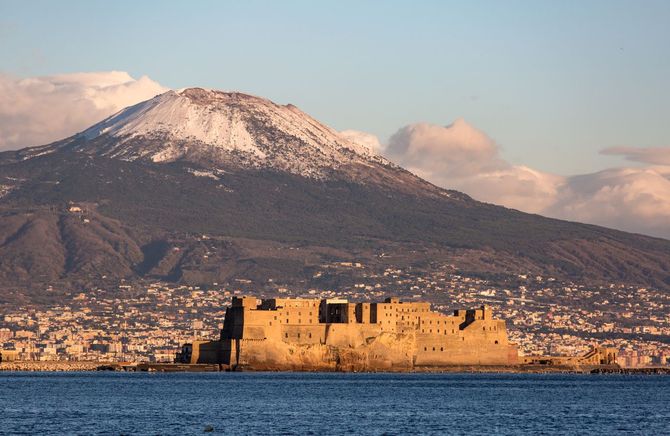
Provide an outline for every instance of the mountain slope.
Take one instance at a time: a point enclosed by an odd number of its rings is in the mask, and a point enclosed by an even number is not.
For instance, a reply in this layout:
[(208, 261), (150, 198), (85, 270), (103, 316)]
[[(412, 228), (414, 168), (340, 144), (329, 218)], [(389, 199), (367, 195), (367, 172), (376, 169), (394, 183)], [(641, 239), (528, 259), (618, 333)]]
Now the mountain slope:
[(250, 277), (261, 286), (278, 279), (306, 288), (324, 284), (311, 279), (314, 267), (333, 260), (361, 259), (379, 263), (379, 253), (396, 253), (410, 262), (422, 258), (427, 262), (458, 263), (459, 269), (485, 274), (533, 272), (598, 281), (619, 281), (665, 287), (670, 283), (670, 245), (668, 241), (591, 226), (540, 217), (476, 201), (463, 194), (436, 187), (343, 138), (296, 109), (254, 97), (195, 89), (168, 93), (125, 110), (71, 138), (45, 146), (0, 154), (0, 279), (6, 284), (27, 287), (45, 283), (93, 283), (101, 279), (144, 278), (204, 283)]

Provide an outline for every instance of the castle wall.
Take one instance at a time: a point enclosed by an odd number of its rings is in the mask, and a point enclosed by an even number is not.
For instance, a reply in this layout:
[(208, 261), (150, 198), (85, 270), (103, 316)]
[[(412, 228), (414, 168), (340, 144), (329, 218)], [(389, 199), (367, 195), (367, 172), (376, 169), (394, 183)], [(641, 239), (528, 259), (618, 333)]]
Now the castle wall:
[(287, 324), (310, 325), (319, 323), (319, 300), (303, 299), (292, 300), (288, 299), (279, 300), (278, 298), (276, 311), (281, 324)]
[(282, 331), (281, 338), (282, 342), (291, 343), (302, 345), (321, 344), (326, 344), (326, 334), (327, 326), (324, 324), (318, 324), (316, 325), (286, 325), (282, 326), (281, 331)]
[(367, 324), (371, 323), (371, 303), (358, 303), (355, 308), (356, 323), (362, 323)]
[(432, 312), (421, 317), (419, 331), (417, 335), (417, 348), (415, 362), (417, 366), (466, 365), (504, 365), (516, 363), (517, 348), (510, 346), (508, 339), (504, 321), (494, 319), (486, 314), (485, 310), (474, 310), (470, 316), (462, 311), (457, 311), (454, 316), (448, 316)]
[(504, 321), (493, 319), (490, 309), (460, 310), (451, 315), (432, 312), (429, 303), (413, 302), (401, 302), (396, 299), (388, 299), (382, 303), (350, 303), (343, 300), (276, 299), (261, 301), (251, 298), (234, 298), (232, 306), (227, 309), (220, 345), (194, 344), (193, 361), (209, 362), (213, 359), (220, 363), (257, 369), (316, 369), (387, 370), (425, 366), (468, 365), (503, 365), (516, 363), (516, 347), (509, 344)]
[(290, 370), (333, 371), (337, 369), (337, 359), (333, 356), (331, 348), (320, 344), (303, 344), (287, 343), (283, 341), (259, 341), (242, 339), (231, 343), (230, 348), (236, 348), (240, 351), (237, 355), (233, 354), (234, 359), (231, 361), (231, 365), (238, 368), (245, 368), (257, 370)]
[(416, 366), (474, 365), (507, 365), (516, 363), (515, 354), (508, 344), (496, 343), (488, 337), (473, 337), (463, 336), (459, 338), (436, 338), (434, 334), (417, 338), (417, 350), (414, 362)]
[(420, 317), (430, 313), (430, 303), (416, 302), (400, 302), (396, 299), (388, 299), (383, 303), (372, 303), (371, 312), (374, 314), (371, 317), (371, 322), (378, 324), (383, 331), (394, 332), (407, 332), (417, 324)]
[(193, 341), (189, 363), (193, 364), (208, 363), (226, 363), (230, 360), (229, 353), (227, 354), (224, 349), (224, 342), (220, 340), (218, 341)]
[(381, 334), (381, 330), (378, 326), (370, 324), (352, 324), (334, 323), (332, 324), (327, 324), (325, 329), (326, 337), (326, 345), (337, 347), (359, 347), (364, 346), (369, 338), (373, 338)]
[(241, 338), (246, 339), (250, 339), (261, 340), (275, 337), (277, 332), (276, 331), (279, 327), (279, 323), (275, 318), (275, 314), (271, 311), (250, 310), (243, 313), (243, 326)]

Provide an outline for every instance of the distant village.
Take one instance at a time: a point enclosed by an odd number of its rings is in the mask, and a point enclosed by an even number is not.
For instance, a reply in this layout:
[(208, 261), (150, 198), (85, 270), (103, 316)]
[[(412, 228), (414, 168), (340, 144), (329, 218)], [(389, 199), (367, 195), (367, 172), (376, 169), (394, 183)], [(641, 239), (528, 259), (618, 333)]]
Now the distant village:
[(522, 354), (567, 355), (583, 354), (594, 344), (618, 348), (618, 363), (625, 367), (670, 366), (670, 298), (661, 291), (615, 284), (594, 287), (583, 284), (561, 282), (551, 277), (520, 275), (503, 283), (459, 275), (452, 265), (441, 265), (429, 272), (391, 266), (383, 271), (375, 271), (358, 262), (338, 262), (324, 265), (315, 275), (343, 276), (351, 283), (336, 290), (324, 289), (293, 290), (278, 283), (258, 291), (251, 280), (241, 278), (231, 282), (203, 287), (157, 283), (120, 283), (113, 287), (94, 289), (72, 295), (67, 304), (45, 307), (4, 307), (0, 319), (0, 351), (3, 360), (41, 360), (120, 362), (172, 362), (182, 344), (198, 339), (217, 339), (222, 326), (226, 308), (234, 296), (242, 295), (323, 298), (339, 297), (357, 301), (380, 301), (391, 294), (407, 300), (431, 301), (434, 310), (449, 313), (455, 309), (486, 304), (494, 308), (497, 318), (506, 319), (510, 340), (517, 343)]

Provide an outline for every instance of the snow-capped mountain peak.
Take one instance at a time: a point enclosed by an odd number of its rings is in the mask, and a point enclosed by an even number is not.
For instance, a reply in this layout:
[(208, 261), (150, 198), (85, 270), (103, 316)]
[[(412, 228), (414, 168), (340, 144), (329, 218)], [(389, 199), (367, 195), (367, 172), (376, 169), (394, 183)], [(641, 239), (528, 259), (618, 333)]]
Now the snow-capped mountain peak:
[(70, 143), (82, 151), (101, 153), (106, 156), (128, 160), (146, 159), (155, 162), (169, 162), (183, 159), (191, 161), (225, 165), (231, 163), (250, 167), (279, 169), (310, 177), (323, 177), (331, 171), (354, 163), (365, 164), (386, 162), (370, 148), (354, 141), (317, 121), (293, 105), (279, 105), (266, 99), (236, 92), (224, 92), (192, 87), (178, 91), (169, 91), (146, 101), (124, 109), (72, 138)]

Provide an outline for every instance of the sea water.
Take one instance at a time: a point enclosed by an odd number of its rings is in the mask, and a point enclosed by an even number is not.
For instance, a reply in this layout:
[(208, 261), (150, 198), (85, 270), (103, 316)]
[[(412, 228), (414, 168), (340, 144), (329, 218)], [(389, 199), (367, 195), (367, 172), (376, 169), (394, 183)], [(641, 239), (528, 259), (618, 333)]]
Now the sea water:
[(499, 374), (381, 374), (349, 373), (6, 373), (0, 373), (0, 434), (150, 434), (426, 434), (461, 434), (478, 435), (501, 434), (670, 434), (670, 376)]

